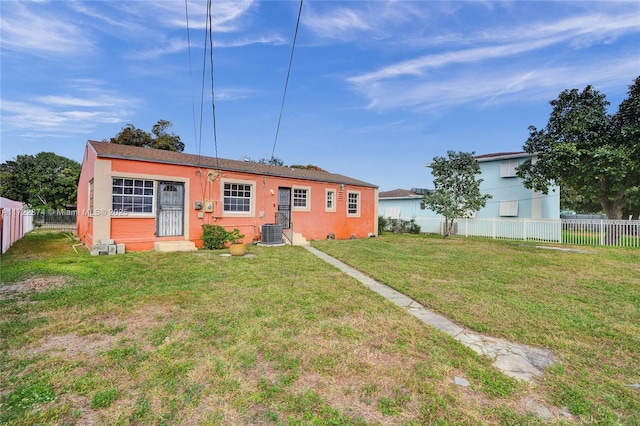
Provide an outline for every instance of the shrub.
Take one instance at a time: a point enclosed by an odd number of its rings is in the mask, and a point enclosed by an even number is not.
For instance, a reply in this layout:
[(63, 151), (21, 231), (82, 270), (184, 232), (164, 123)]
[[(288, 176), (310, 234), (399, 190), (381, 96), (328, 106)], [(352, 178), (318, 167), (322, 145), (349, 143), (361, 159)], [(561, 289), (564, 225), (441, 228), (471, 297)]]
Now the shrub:
[(398, 219), (389, 219), (388, 229), (397, 234), (402, 233), (419, 234), (421, 227), (415, 221), (415, 219), (408, 220)]
[(222, 226), (218, 225), (204, 224), (206, 225), (202, 225), (203, 230), (203, 234), (202, 239), (203, 239), (204, 247), (208, 249), (219, 249), (224, 248), (224, 246), (227, 241), (227, 232)]
[(227, 243), (236, 243), (241, 242), (244, 237), (236, 227), (231, 231), (227, 231), (224, 227), (217, 225), (206, 224), (202, 225), (203, 233), (202, 237), (205, 249), (223, 249)]
[(380, 234), (387, 230), (389, 225), (389, 220), (386, 216), (381, 215), (379, 216), (378, 217), (378, 231)]

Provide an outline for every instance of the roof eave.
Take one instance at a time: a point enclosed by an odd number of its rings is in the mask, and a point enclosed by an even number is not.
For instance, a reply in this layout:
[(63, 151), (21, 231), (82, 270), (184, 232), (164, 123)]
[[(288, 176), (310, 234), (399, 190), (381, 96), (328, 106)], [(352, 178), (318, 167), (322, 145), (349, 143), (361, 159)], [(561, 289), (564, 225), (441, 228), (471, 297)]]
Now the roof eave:
[[(102, 153), (97, 153), (97, 158), (106, 158), (148, 162), (152, 163), (178, 165), (193, 167), (209, 167), (227, 171), (245, 173), (262, 176), (267, 176), (294, 179), (316, 182), (321, 182), (332, 183), (363, 187), (378, 188), (378, 186), (365, 182), (355, 182), (347, 180), (336, 179), (330, 177), (326, 179), (303, 176), (297, 176), (281, 173), (270, 172), (266, 173), (256, 171), (233, 167), (216, 165), (207, 163), (199, 164), (194, 164), (190, 162), (185, 162), (166, 160), (162, 160), (150, 158), (146, 158), (116, 154)], [(93, 147), (94, 152), (97, 151)]]

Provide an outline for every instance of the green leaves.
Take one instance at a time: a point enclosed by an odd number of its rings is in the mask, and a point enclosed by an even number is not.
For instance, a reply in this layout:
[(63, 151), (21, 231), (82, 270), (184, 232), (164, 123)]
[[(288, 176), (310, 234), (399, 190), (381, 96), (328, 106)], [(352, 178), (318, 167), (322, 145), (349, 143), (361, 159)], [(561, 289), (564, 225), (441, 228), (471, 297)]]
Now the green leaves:
[(25, 203), (33, 208), (56, 209), (64, 209), (67, 204), (76, 204), (77, 190), (77, 184), (81, 169), (81, 165), (75, 161), (55, 154), (51, 152), (41, 152), (34, 156), (30, 155), (18, 155), (15, 160), (5, 162), (0, 165), (0, 196)]
[(523, 148), (526, 152), (537, 155), (535, 161), (528, 161), (519, 167), (518, 175), (524, 179), (525, 186), (547, 193), (549, 185), (556, 183), (573, 194), (581, 194), (581, 198), (571, 197), (571, 208), (584, 211), (592, 209), (592, 200), (599, 200), (602, 210), (612, 219), (620, 219), (625, 208), (631, 199), (633, 209), (640, 214), (640, 207), (634, 199), (627, 196), (640, 184), (640, 76), (629, 89), (629, 98), (622, 102), (618, 112), (612, 116), (606, 111), (609, 104), (605, 95), (588, 86), (582, 91), (575, 89), (562, 91), (558, 98), (550, 102), (553, 108), (546, 127), (540, 130), (530, 126), (529, 136)]
[[(448, 158), (442, 157), (436, 157), (431, 165), (434, 178), (434, 191), (430, 194), (425, 194), (424, 199), (425, 205), (432, 210), (442, 215), (447, 219), (447, 223), (452, 225), (454, 219), (463, 217), (470, 212), (476, 211), (485, 206), (491, 195), (481, 195), (479, 187), (483, 179), (476, 179), (476, 175), (480, 173), (480, 168), (478, 163), (471, 153), (448, 151)], [(450, 234), (449, 225), (445, 231), (445, 238)]]
[(185, 146), (178, 135), (171, 133), (167, 133), (167, 129), (172, 126), (172, 122), (160, 119), (152, 128), (152, 132), (155, 137), (141, 129), (137, 129), (133, 124), (128, 124), (114, 137), (108, 141), (111, 143), (136, 146), (141, 147), (159, 149), (180, 152), (184, 150)]

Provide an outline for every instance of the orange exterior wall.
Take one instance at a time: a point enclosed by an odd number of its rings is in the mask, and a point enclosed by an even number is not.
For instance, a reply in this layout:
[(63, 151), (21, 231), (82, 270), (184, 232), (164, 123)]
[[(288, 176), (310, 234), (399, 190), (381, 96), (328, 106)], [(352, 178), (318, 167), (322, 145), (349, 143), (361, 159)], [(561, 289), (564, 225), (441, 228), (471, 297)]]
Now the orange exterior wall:
[[(218, 224), (229, 230), (237, 227), (244, 236), (244, 243), (251, 243), (259, 234), (261, 225), (275, 223), (279, 187), (298, 188), (308, 188), (310, 208), (304, 211), (298, 211), (292, 206), (291, 219), (293, 231), (300, 234), (308, 240), (327, 238), (328, 234), (334, 234), (336, 239), (365, 238), (372, 234), (377, 234), (377, 188), (346, 185), (342, 190), (339, 184), (256, 175), (248, 173), (202, 169), (192, 166), (167, 164), (121, 159), (97, 159), (92, 149), (88, 148), (84, 158), (78, 193), (78, 210), (84, 209), (88, 210), (89, 200), (88, 192), (89, 182), (92, 178), (103, 183), (101, 192), (94, 184), (94, 211), (97, 200), (101, 200), (103, 212), (111, 199), (111, 189), (104, 186), (115, 177), (183, 182), (185, 187), (184, 211), (185, 215), (185, 235), (181, 237), (156, 237), (156, 221), (157, 183), (154, 192), (154, 214), (131, 214), (109, 215), (108, 222), (103, 218), (99, 218), (101, 225), (91, 223), (95, 216), (78, 214), (78, 236), (89, 247), (100, 238), (112, 238), (116, 244), (124, 242), (126, 251), (152, 250), (155, 241), (189, 240), (202, 247), (202, 224)], [(252, 183), (254, 196), (251, 214), (229, 214), (222, 211), (222, 186), (224, 181)], [(348, 217), (347, 212), (348, 191), (359, 192), (360, 209), (359, 217)], [(214, 204), (213, 213), (194, 209), (194, 201), (212, 200)], [(326, 193), (328, 189), (335, 191), (335, 211), (325, 212)], [(98, 239), (95, 233), (104, 232)], [(109, 167), (104, 166), (103, 162), (110, 163)]]
[(77, 234), (80, 239), (89, 249), (93, 245), (92, 218), (89, 209), (89, 182), (94, 178), (94, 167), (96, 160), (96, 153), (90, 149), (85, 149), (81, 172), (78, 183), (77, 200)]

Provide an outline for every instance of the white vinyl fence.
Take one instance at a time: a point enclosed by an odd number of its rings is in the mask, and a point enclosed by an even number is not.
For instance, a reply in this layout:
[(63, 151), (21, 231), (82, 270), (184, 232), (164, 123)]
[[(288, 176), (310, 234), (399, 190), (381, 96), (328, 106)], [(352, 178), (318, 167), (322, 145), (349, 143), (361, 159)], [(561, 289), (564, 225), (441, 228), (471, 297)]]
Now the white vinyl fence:
[(615, 220), (593, 219), (562, 219), (563, 237), (563, 242), (568, 244), (585, 245), (603, 245), (625, 247), (640, 247), (640, 220)]
[(22, 238), (25, 234), (33, 229), (32, 219), (33, 212), (25, 209), (22, 203), (4, 198), (0, 198), (0, 241), (1, 253), (3, 254), (17, 241)]
[[(498, 239), (550, 242), (577, 245), (603, 245), (623, 247), (640, 247), (640, 221), (636, 220), (575, 219), (540, 219), (496, 218), (486, 219), (473, 218), (455, 220), (453, 234), (467, 237), (471, 236)], [(408, 218), (400, 217), (401, 220), (409, 221), (413, 220), (420, 228), (420, 232), (442, 234), (444, 227), (444, 219), (436, 217), (412, 217)]]

